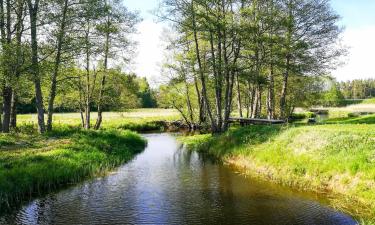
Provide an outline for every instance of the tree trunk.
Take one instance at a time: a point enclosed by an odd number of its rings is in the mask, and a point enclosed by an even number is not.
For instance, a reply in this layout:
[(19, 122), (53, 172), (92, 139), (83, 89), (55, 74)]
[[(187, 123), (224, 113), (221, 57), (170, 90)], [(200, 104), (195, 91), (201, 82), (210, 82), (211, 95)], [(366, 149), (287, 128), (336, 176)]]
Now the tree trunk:
[(11, 119), (10, 124), (11, 128), (15, 129), (17, 126), (17, 109), (18, 99), (17, 94), (14, 89), (12, 94), (11, 109)]
[(2, 131), (5, 133), (9, 133), (10, 129), (11, 111), (12, 93), (12, 89), (10, 86), (6, 85), (7, 86), (3, 87), (3, 116), (2, 127)]
[(242, 118), (243, 116), (242, 108), (241, 95), (240, 84), (239, 77), (238, 73), (236, 73), (236, 77), (237, 91), (237, 103), (239, 116)]
[(191, 123), (190, 127), (191, 131), (195, 130), (195, 129), (194, 112), (192, 106), (190, 96), (190, 92), (188, 84), (186, 80), (186, 77), (185, 80), (185, 90), (187, 105), (188, 109), (189, 117)]
[(91, 122), (90, 124), (91, 117), (90, 119), (91, 113), (91, 97), (90, 78), (90, 52), (89, 41), (90, 25), (88, 21), (87, 23), (87, 27), (85, 39), (86, 43), (86, 86), (85, 113), (85, 129), (87, 130), (91, 128)]
[(261, 114), (262, 102), (262, 93), (261, 86), (262, 85), (258, 84), (257, 85), (254, 92), (255, 97), (254, 98), (253, 107), (253, 111), (252, 118), (259, 118)]
[(38, 117), (38, 126), (40, 134), (45, 132), (44, 110), (43, 107), (43, 99), (41, 87), (41, 83), (39, 71), (38, 49), (37, 30), (37, 19), (39, 3), (39, 0), (35, 0), (34, 6), (32, 0), (28, 0), (29, 11), (30, 21), (31, 41), (31, 45), (32, 63), (30, 72), (33, 76), (33, 79), (35, 90), (36, 105)]
[[(18, 83), (19, 78), (21, 75), (21, 67), (24, 62), (23, 63), (22, 44), (23, 24), (24, 6), (25, 2), (23, 1), (17, 1), (17, 13), (16, 34), (16, 53), (17, 61), (15, 67), (15, 78)], [(17, 92), (15, 88), (13, 88), (11, 107), (11, 127), (15, 129), (17, 126), (17, 115), (18, 97)]]
[(81, 78), (79, 78), (78, 86), (79, 92), (79, 105), (78, 105), (79, 107), (81, 119), (81, 124), (82, 128), (85, 128), (85, 123), (84, 108), (83, 104), (84, 100), (83, 93), (84, 92), (82, 84)]
[(287, 59), (287, 65), (285, 73), (283, 74), (282, 87), (280, 102), (280, 115), (282, 119), (285, 119), (287, 113), (286, 112), (286, 104), (287, 90), (288, 86), (289, 70), (289, 56)]
[[(98, 115), (96, 123), (94, 128), (97, 130), (100, 128), (102, 121), (102, 103), (104, 95), (104, 91), (106, 82), (106, 78), (108, 71), (108, 60), (110, 35), (108, 30), (107, 32), (106, 35), (105, 45), (104, 60), (104, 73), (102, 77), (100, 90), (98, 104), (97, 108), (98, 110)], [(109, 18), (107, 18), (107, 22), (108, 24), (110, 23)]]
[(274, 119), (274, 78), (273, 69), (273, 65), (271, 65), (270, 71), (268, 79), (269, 83), (268, 85), (267, 102), (267, 113), (268, 119)]
[(248, 80), (248, 87), (249, 103), (249, 112), (250, 112), (248, 117), (253, 118), (254, 110), (255, 93), (255, 89), (254, 85), (252, 85), (250, 80)]
[(197, 26), (196, 26), (194, 6), (192, 0), (192, 11), (193, 19), (192, 17), (193, 33), (195, 46), (195, 50), (199, 69), (199, 73), (202, 87), (202, 94), (205, 104), (207, 113), (209, 117), (211, 124), (211, 128), (214, 133), (217, 129), (215, 122), (213, 118), (210, 106), (209, 100), (207, 94), (206, 81), (204, 73), (200, 55), (199, 42), (197, 32)]
[(66, 16), (68, 8), (68, 0), (65, 0), (64, 3), (63, 13), (60, 28), (58, 35), (57, 46), (57, 51), (55, 59), (54, 68), (51, 80), (51, 85), (49, 98), (48, 105), (48, 113), (47, 126), (47, 130), (50, 131), (52, 130), (52, 126), (54, 109), (54, 101), (56, 96), (57, 86), (57, 79), (59, 71), (60, 62), (61, 62), (62, 45), (64, 37), (65, 32), (66, 20)]
[(194, 85), (197, 96), (197, 101), (199, 108), (199, 125), (200, 125), (205, 122), (204, 105), (204, 100), (201, 95), (201, 93), (199, 89), (198, 81), (196, 76), (196, 72), (193, 64), (193, 71)]
[[(10, 63), (4, 60), (3, 65), (4, 80), (3, 93), (3, 112), (2, 131), (5, 133), (9, 133), (10, 129), (11, 110), (12, 92), (11, 80), (12, 80), (11, 67)], [(11, 15), (10, 10), (11, 12), (10, 0), (6, 0), (6, 24), (4, 20), (4, 15), (1, 16), (1, 20), (2, 26), (1, 30), (2, 34), (2, 43), (4, 58), (5, 60), (9, 51), (11, 40)], [(1, 7), (1, 13), (4, 13), (3, 4)]]

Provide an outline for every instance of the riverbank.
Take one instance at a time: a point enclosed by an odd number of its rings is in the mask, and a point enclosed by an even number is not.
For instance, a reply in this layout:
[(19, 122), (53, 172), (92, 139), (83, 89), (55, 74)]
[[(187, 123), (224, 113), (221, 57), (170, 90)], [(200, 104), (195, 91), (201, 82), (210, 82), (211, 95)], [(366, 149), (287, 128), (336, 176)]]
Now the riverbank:
[(332, 125), (325, 124), (312, 126), (301, 125), (277, 126), (252, 126), (240, 128), (232, 128), (224, 134), (218, 136), (204, 135), (199, 135), (181, 138), (188, 148), (209, 154), (221, 159), (226, 163), (243, 168), (245, 172), (268, 180), (300, 189), (334, 194), (342, 196), (332, 206), (361, 218), (375, 218), (375, 148), (375, 125), (336, 124)]
[(0, 207), (8, 207), (29, 199), (40, 194), (69, 184), (76, 183), (87, 178), (104, 173), (122, 164), (131, 159), (145, 148), (146, 142), (142, 137), (137, 134), (130, 131), (111, 130), (111, 129), (99, 131), (85, 131), (80, 129), (63, 126), (59, 126), (52, 132), (42, 135), (25, 132), (9, 134), (0, 134)]

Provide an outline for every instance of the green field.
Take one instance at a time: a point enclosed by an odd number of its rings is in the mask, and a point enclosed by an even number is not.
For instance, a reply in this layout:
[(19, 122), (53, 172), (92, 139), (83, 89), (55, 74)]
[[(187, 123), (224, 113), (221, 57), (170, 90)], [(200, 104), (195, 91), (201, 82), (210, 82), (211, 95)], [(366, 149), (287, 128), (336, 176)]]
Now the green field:
[(375, 116), (367, 116), (353, 119), (349, 118), (337, 120), (337, 124), (303, 125), (267, 126), (232, 127), (227, 133), (218, 136), (206, 135), (199, 135), (181, 138), (183, 142), (187, 144), (188, 148), (210, 154), (242, 169), (247, 173), (285, 185), (294, 187), (303, 190), (308, 190), (332, 195), (332, 206), (356, 216), (358, 218), (375, 218), (375, 124), (356, 124), (363, 122), (375, 121)]
[[(117, 129), (118, 128), (123, 129), (127, 129), (135, 131), (142, 131), (159, 130), (161, 126), (154, 122), (161, 121), (168, 121), (181, 119), (177, 111), (170, 109), (134, 109), (123, 112), (103, 112), (103, 121), (102, 126), (104, 129), (111, 128)], [(81, 123), (81, 117), (79, 113), (55, 113), (53, 119), (55, 127), (56, 126), (66, 125), (70, 126), (74, 126), (78, 127)], [(37, 118), (36, 114), (26, 114), (18, 116), (18, 121), (21, 127), (25, 126), (28, 127), (32, 127), (36, 128), (37, 124)], [(92, 112), (91, 117), (92, 124), (94, 124), (96, 120), (97, 114)]]

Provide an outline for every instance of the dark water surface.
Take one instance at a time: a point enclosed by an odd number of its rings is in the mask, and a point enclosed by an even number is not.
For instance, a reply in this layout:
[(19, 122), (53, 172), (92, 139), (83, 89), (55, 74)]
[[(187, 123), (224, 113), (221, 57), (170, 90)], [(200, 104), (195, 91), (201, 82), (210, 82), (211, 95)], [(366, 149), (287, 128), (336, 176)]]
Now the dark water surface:
[(245, 177), (236, 173), (232, 169), (204, 158), (200, 155), (183, 150), (171, 134), (152, 134), (144, 136), (148, 139), (148, 148), (129, 163), (123, 166), (113, 173), (105, 177), (86, 182), (36, 200), (9, 215), (0, 218), (0, 224), (63, 224), (69, 225), (82, 224), (86, 225), (119, 224), (239, 224), (264, 225), (312, 225), (316, 224), (329, 225), (346, 225), (357, 224), (350, 217), (335, 211), (299, 194), (269, 184), (265, 184)]

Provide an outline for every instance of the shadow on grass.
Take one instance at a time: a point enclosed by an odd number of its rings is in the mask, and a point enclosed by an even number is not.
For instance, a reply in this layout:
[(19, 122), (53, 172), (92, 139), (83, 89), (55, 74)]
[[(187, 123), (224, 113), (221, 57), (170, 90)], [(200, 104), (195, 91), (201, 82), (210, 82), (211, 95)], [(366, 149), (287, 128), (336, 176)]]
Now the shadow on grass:
[[(146, 145), (146, 141), (138, 135), (132, 132), (128, 131), (105, 130), (101, 131), (85, 131), (78, 129), (74, 129), (62, 128), (44, 135), (49, 138), (54, 137), (58, 142), (52, 142), (53, 146), (49, 146), (45, 142), (45, 148), (39, 148), (22, 151), (12, 152), (6, 151), (0, 152), (0, 207), (9, 209), (25, 200), (67, 185), (78, 182), (86, 178), (91, 177), (112, 169), (120, 165), (133, 158), (136, 154), (142, 152)], [(67, 142), (59, 142), (59, 138), (64, 138)]]

